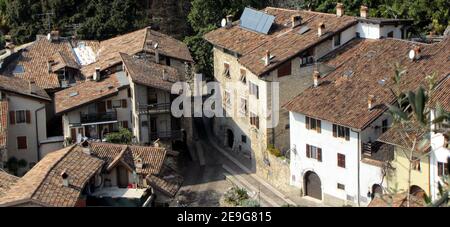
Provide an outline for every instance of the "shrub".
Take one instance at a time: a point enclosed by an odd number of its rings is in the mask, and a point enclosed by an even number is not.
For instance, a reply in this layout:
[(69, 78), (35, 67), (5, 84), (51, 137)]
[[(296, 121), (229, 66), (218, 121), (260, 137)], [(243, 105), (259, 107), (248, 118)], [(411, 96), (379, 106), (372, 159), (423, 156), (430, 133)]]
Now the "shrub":
[(106, 136), (106, 138), (105, 138), (108, 143), (121, 144), (131, 144), (133, 137), (133, 135), (131, 131), (127, 129), (123, 128), (120, 128), (118, 132), (111, 133)]
[(272, 145), (269, 145), (268, 148), (269, 153), (276, 157), (281, 157), (283, 156), (281, 151), (278, 149), (274, 147), (276, 146)]

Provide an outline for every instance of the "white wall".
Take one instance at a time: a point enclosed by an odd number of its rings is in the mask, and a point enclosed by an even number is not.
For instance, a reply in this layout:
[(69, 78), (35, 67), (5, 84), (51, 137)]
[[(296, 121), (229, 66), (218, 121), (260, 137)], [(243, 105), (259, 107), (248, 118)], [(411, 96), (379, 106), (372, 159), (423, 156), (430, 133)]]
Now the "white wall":
[(374, 24), (364, 23), (361, 22), (356, 25), (356, 32), (358, 32), (359, 33), (361, 38), (374, 39), (379, 39), (380, 37), (380, 27), (378, 24)]
[(393, 32), (394, 34), (393, 38), (401, 39), (402, 38), (402, 34), (401, 30), (402, 26), (386, 25), (380, 27), (380, 36), (383, 37), (387, 38), (387, 36), (389, 32)]
[[(430, 157), (430, 178), (431, 192), (431, 196), (432, 200), (439, 199), (439, 191), (438, 187), (440, 182), (442, 185), (442, 179), (438, 175), (438, 162), (447, 163), (450, 156), (450, 150), (444, 147), (445, 141), (445, 137), (440, 133), (436, 133), (431, 132), (431, 147), (432, 151)], [(434, 121), (434, 110), (431, 115)]]

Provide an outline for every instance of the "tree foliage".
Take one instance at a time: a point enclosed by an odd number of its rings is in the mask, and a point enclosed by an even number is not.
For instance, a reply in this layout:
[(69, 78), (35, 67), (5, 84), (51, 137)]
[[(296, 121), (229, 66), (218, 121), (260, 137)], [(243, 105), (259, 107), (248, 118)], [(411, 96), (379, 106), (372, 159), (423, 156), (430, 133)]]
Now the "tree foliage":
[(115, 132), (111, 133), (106, 136), (106, 142), (110, 143), (119, 144), (132, 144), (133, 134), (130, 130), (124, 128), (120, 128), (119, 131), (120, 132)]

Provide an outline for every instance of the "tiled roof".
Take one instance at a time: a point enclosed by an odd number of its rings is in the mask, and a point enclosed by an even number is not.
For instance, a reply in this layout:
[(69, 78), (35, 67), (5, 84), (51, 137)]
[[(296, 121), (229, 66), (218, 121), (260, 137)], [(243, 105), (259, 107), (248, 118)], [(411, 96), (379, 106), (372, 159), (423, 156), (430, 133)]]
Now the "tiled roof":
[[(133, 82), (139, 84), (156, 88), (168, 91), (172, 90), (171, 89), (173, 84), (181, 80), (180, 76), (178, 72), (175, 68), (168, 66), (163, 65), (148, 61), (137, 59), (129, 55), (121, 53), (121, 57), (127, 71)], [(167, 78), (163, 80), (163, 74)]]
[(6, 191), (8, 191), (11, 187), (13, 185), (17, 182), (20, 178), (17, 177), (7, 173), (0, 169), (0, 197), (4, 195)]
[(152, 46), (157, 42), (159, 47), (158, 48), (161, 54), (183, 60), (193, 62), (188, 48), (184, 43), (164, 34), (154, 31), (149, 28), (145, 28), (140, 30), (139, 30), (113, 38), (100, 42), (99, 50), (97, 53), (97, 58), (95, 63), (86, 66), (82, 68), (82, 73), (86, 76), (90, 76), (95, 72), (95, 68), (99, 68), (103, 70), (114, 65), (121, 63), (121, 58), (119, 53), (124, 53), (130, 55), (134, 55), (143, 51), (153, 52), (153, 47), (147, 47), (148, 45)]
[(435, 90), (432, 95), (431, 102), (433, 109), (437, 105), (441, 106), (445, 111), (450, 112), (450, 75), (448, 75), (438, 86)]
[[(392, 77), (394, 73), (394, 63), (398, 63), (407, 70), (401, 81), (400, 89), (403, 91), (416, 90), (420, 85), (427, 86), (426, 76), (434, 72), (437, 74), (437, 81), (441, 80), (450, 73), (450, 48), (447, 48), (450, 42), (450, 38), (433, 45), (426, 45), (400, 40), (391, 39), (373, 40), (365, 40), (355, 39), (343, 47), (346, 51), (337, 51), (331, 54), (335, 58), (327, 62), (330, 58), (325, 57), (325, 63), (335, 66), (336, 70), (321, 79), (318, 88), (310, 87), (283, 106), (288, 110), (356, 129), (362, 130), (387, 110), (386, 103), (394, 103), (395, 97), (391, 91), (393, 84)], [(409, 51), (416, 46), (422, 46), (421, 59), (417, 61), (411, 61), (408, 56)], [(376, 98), (372, 110), (368, 110), (368, 96), (372, 95)]]
[(0, 75), (0, 90), (3, 90), (9, 92), (15, 93), (45, 100), (50, 101), (50, 98), (46, 92), (42, 89), (36, 85), (31, 85), (30, 87), (30, 82), (24, 79), (23, 79), (16, 77), (4, 76)]
[(75, 69), (80, 69), (81, 66), (79, 65), (78, 64), (73, 57), (69, 56), (68, 56), (64, 53), (60, 51), (56, 53), (50, 59), (54, 61), (54, 65), (51, 68), (52, 71), (55, 72), (64, 68), (67, 67)]
[[(105, 143), (98, 143), (92, 142), (89, 146), (91, 153), (95, 156), (105, 161), (106, 171), (112, 168), (120, 161), (122, 161), (138, 173), (146, 176), (150, 174), (159, 174), (166, 156), (166, 150), (162, 148), (151, 147), (137, 146), (121, 145)], [(137, 168), (137, 160), (141, 157), (143, 165), (141, 169)]]
[[(23, 203), (30, 202), (43, 206), (66, 207), (70, 207), (75, 206), (84, 187), (96, 172), (100, 171), (104, 161), (86, 154), (82, 151), (81, 147), (73, 146), (46, 155), (43, 159), (24, 176), (17, 181), (0, 199), (0, 206), (8, 206), (19, 205)], [(63, 185), (61, 175), (64, 171), (69, 177), (69, 187)]]
[(150, 185), (155, 189), (170, 197), (174, 197), (179, 190), (184, 180), (183, 177), (171, 168), (167, 166), (164, 166), (163, 169), (160, 174), (156, 175), (150, 175), (146, 178)]
[(2, 101), (0, 101), (0, 149), (2, 149), (6, 147), (7, 143), (7, 135), (8, 117), (8, 101), (4, 100)]
[(90, 80), (77, 84), (77, 85), (61, 91), (55, 93), (55, 112), (58, 114), (68, 111), (81, 106), (89, 104), (93, 102), (116, 94), (122, 89), (128, 86), (130, 84), (125, 83), (126, 79), (124, 73), (120, 72), (97, 81)]
[[(265, 73), (276, 68), (279, 65), (315, 45), (330, 38), (334, 34), (357, 23), (356, 18), (348, 16), (337, 17), (335, 14), (329, 14), (300, 10), (291, 10), (269, 7), (263, 10), (266, 13), (275, 16), (275, 21), (271, 31), (268, 35), (258, 33), (241, 28), (237, 23), (233, 23), (232, 28), (219, 28), (205, 35), (205, 39), (215, 45), (239, 53), (240, 57), (238, 61), (244, 66), (256, 75), (261, 76)], [(291, 26), (291, 17), (299, 14), (302, 18), (302, 25), (292, 29)], [(270, 66), (265, 66), (263, 59), (268, 49), (273, 57)], [(325, 23), (325, 34), (319, 37), (317, 31), (320, 23)], [(302, 35), (298, 32), (305, 26), (311, 29)]]
[[(9, 64), (4, 74), (10, 76), (15, 76), (29, 80), (35, 81), (38, 86), (44, 89), (51, 89), (60, 88), (60, 84), (58, 79), (58, 75), (52, 71), (49, 73), (48, 62), (50, 60), (54, 60), (55, 54), (62, 53), (66, 58), (76, 62), (76, 58), (72, 51), (72, 47), (70, 41), (61, 39), (61, 40), (52, 42), (43, 37), (38, 37), (36, 41), (33, 44), (22, 51), (15, 61)], [(23, 66), (24, 72), (22, 73), (12, 74), (16, 66)]]

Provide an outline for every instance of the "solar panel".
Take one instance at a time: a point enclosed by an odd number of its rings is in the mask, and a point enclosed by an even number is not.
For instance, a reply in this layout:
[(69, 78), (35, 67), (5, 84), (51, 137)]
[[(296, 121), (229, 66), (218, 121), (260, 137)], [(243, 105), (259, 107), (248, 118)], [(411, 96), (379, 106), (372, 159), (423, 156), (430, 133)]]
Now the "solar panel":
[(265, 34), (269, 34), (268, 33), (275, 19), (275, 17), (259, 11), (249, 8), (245, 8), (243, 13), (240, 19), (240, 26), (243, 28), (257, 32)]
[(300, 28), (302, 29), (299, 30), (299, 34), (301, 34), (301, 35), (311, 30), (310, 29), (308, 26), (304, 26)]

